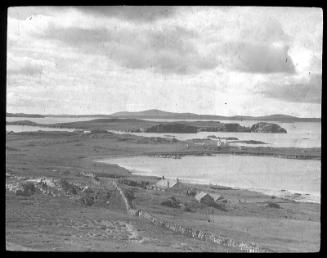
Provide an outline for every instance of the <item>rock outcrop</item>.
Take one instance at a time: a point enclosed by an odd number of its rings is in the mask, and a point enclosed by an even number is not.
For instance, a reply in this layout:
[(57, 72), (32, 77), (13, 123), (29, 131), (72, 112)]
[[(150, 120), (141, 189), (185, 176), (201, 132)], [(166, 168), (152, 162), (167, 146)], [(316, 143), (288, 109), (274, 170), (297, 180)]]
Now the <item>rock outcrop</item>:
[(268, 202), (263, 206), (266, 207), (271, 208), (275, 208), (280, 209), (281, 208), (279, 204), (274, 202)]
[(35, 122), (33, 122), (29, 120), (18, 120), (20, 121), (15, 121), (9, 122), (11, 121), (6, 122), (7, 125), (16, 125), (31, 126), (39, 126), (39, 124)]
[(241, 126), (240, 124), (236, 123), (220, 123), (214, 126), (203, 126), (199, 127), (199, 131), (212, 132), (250, 132), (250, 128), (248, 127)]
[(239, 125), (241, 124), (235, 123), (225, 123), (227, 124), (223, 124), (223, 130), (221, 131), (228, 132), (250, 132), (250, 128)]
[(16, 195), (25, 196), (29, 196), (33, 195), (36, 191), (36, 188), (34, 184), (30, 182), (25, 182), (21, 184), (20, 184), (16, 191), (15, 190)]
[(177, 123), (169, 123), (167, 124), (162, 124), (156, 125), (146, 129), (146, 132), (167, 133), (196, 133), (197, 131), (197, 127), (183, 124)]
[(236, 123), (219, 123), (215, 125), (211, 126), (199, 126), (191, 125), (180, 123), (165, 123), (157, 125), (156, 125), (146, 129), (145, 132), (167, 133), (196, 133), (200, 131), (211, 132), (250, 132), (250, 128), (248, 127), (241, 126), (240, 124)]
[(179, 208), (180, 206), (180, 202), (173, 196), (168, 199), (161, 202), (161, 205), (167, 206), (173, 208)]
[(281, 127), (277, 124), (264, 122), (260, 122), (255, 124), (251, 127), (251, 132), (264, 133), (287, 133), (286, 129), (285, 129)]

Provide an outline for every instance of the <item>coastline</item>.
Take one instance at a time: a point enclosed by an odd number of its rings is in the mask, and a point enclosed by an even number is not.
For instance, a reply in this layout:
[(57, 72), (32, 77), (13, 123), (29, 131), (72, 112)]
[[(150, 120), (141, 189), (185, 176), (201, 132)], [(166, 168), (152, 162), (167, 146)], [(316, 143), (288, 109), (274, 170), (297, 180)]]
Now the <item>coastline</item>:
[[(178, 141), (185, 144), (191, 145), (191, 147), (180, 151), (175, 150), (171, 152), (159, 151), (153, 151), (149, 153), (144, 153), (144, 155), (153, 156), (164, 156), (171, 157), (178, 156), (178, 157), (191, 155), (196, 156), (206, 156), (220, 154), (245, 155), (256, 156), (270, 156), (280, 158), (292, 159), (315, 160), (321, 160), (321, 147), (302, 148), (294, 147), (278, 147), (256, 146), (231, 146), (222, 147), (218, 149), (215, 145), (205, 145), (200, 146), (193, 144), (190, 140)], [(118, 137), (122, 137), (131, 138), (142, 140), (150, 142), (156, 142), (160, 139), (165, 142), (170, 141), (170, 139), (159, 137), (138, 136), (136, 135), (125, 133), (125, 134), (108, 132), (108, 134), (112, 134)], [(63, 132), (74, 134), (80, 134), (80, 132), (57, 130), (59, 131), (53, 130), (55, 131), (42, 131), (50, 133)], [(15, 132), (12, 134), (21, 134), (26, 135), (38, 132), (38, 131), (24, 131), (22, 132)], [(59, 127), (54, 127), (43, 126), (43, 127), (49, 129), (51, 128), (64, 129)], [(11, 132), (6, 131), (6, 134), (11, 134)], [(201, 139), (204, 143), (207, 139)], [(73, 128), (68, 128), (68, 130), (73, 130)]]
[[(202, 186), (208, 187), (229, 188), (236, 190), (245, 191), (249, 191), (254, 192), (258, 194), (262, 194), (270, 198), (273, 197), (277, 197), (283, 199), (287, 201), (292, 201), (296, 202), (321, 204), (320, 200), (321, 198), (320, 193), (310, 193), (297, 190), (281, 189), (268, 189), (248, 187), (244, 187), (240, 185), (225, 184), (219, 185), (215, 184), (211, 184), (209, 179), (205, 179), (201, 180), (178, 177), (179, 181), (183, 183), (189, 187)], [(110, 163), (110, 159), (121, 158), (123, 157), (110, 157), (112, 158), (98, 159), (94, 160), (94, 162), (103, 163), (112, 165), (116, 165), (129, 171), (131, 175), (135, 175), (146, 178), (150, 176), (153, 177), (157, 177), (159, 181), (163, 176), (157, 173), (150, 169), (145, 170), (145, 168), (140, 169), (136, 169), (131, 166), (124, 165), (112, 163)], [(166, 179), (170, 179), (174, 180), (176, 177), (165, 176)], [(135, 157), (143, 157), (141, 156), (132, 156)]]

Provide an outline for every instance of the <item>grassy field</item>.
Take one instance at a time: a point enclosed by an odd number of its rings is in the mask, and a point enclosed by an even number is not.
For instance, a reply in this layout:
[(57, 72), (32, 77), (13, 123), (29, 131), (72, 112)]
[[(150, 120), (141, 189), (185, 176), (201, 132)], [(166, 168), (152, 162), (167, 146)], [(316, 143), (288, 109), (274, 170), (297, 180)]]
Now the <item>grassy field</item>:
[[(107, 133), (94, 133), (90, 134), (59, 132), (25, 132), (6, 135), (6, 231), (7, 250), (17, 250), (130, 251), (188, 252), (192, 251), (239, 252), (234, 248), (230, 248), (184, 236), (154, 225), (148, 221), (128, 215), (121, 198), (113, 186), (113, 179), (127, 192), (131, 192), (134, 197), (132, 202), (134, 206), (165, 220), (177, 222), (181, 225), (216, 233), (240, 241), (250, 241), (276, 252), (289, 252), (318, 251), (320, 247), (320, 205), (313, 203), (299, 203), (289, 200), (276, 198), (245, 190), (219, 188), (215, 189), (209, 186), (180, 184), (177, 188), (166, 191), (147, 190), (140, 182), (150, 185), (159, 180), (155, 177), (144, 177), (133, 175), (127, 170), (118, 166), (94, 162), (94, 160), (103, 158), (160, 153), (185, 153), (214, 151), (204, 147), (190, 144), (187, 149), (185, 142), (147, 138), (130, 135), (119, 135)], [(40, 177), (52, 178), (61, 182), (56, 194), (37, 192), (29, 196), (16, 195), (9, 187), (25, 180)], [(193, 197), (186, 194), (189, 189), (206, 191), (222, 195), (226, 201), (224, 209), (213, 208), (197, 202)], [(168, 207), (160, 203), (172, 197), (189, 209)], [(90, 189), (69, 191), (62, 186), (78, 185)], [(275, 150), (270, 151), (291, 154), (299, 150), (285, 149)], [(97, 178), (84, 176), (85, 172), (92, 172)], [(268, 203), (276, 203), (279, 207), (267, 206)], [(127, 183), (131, 181), (135, 182), (134, 187)], [(249, 153), (255, 149), (248, 148)]]

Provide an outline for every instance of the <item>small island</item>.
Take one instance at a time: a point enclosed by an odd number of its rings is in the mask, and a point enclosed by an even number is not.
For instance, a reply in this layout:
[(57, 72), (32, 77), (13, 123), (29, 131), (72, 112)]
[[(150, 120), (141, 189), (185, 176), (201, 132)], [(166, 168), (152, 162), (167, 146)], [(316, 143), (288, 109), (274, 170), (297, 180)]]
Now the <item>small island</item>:
[[(277, 124), (265, 122), (260, 122), (255, 124), (251, 127), (246, 127), (241, 125), (237, 123), (219, 123), (213, 122), (209, 125), (204, 125), (205, 123), (209, 123), (204, 121), (200, 122), (190, 122), (189, 124), (183, 123), (174, 123), (176, 122), (168, 123), (164, 123), (157, 125), (151, 127), (144, 130), (144, 132), (167, 133), (186, 133), (209, 132), (248, 132), (253, 133), (251, 132), (258, 133), (287, 133), (287, 130), (283, 128)], [(141, 132), (140, 128), (138, 131)]]
[(217, 121), (199, 121), (189, 122), (185, 121), (175, 122), (158, 122), (133, 119), (121, 119), (115, 118), (113, 119), (99, 119), (67, 123), (45, 124), (41, 124), (26, 120), (10, 122), (7, 121), (7, 125), (25, 125), (46, 127), (61, 128), (96, 130), (116, 130), (128, 132), (162, 133), (187, 133), (210, 132), (237, 132), (260, 133), (287, 133), (286, 129), (283, 128), (277, 124), (265, 122), (260, 122), (255, 124), (250, 127), (241, 126), (239, 123), (224, 123)]
[(276, 124), (264, 122), (260, 122), (255, 124), (251, 127), (251, 132), (264, 133), (287, 133), (287, 131), (283, 128)]
[(38, 118), (44, 118), (45, 116), (37, 114), (32, 114), (16, 113), (6, 113), (6, 117), (23, 117)]

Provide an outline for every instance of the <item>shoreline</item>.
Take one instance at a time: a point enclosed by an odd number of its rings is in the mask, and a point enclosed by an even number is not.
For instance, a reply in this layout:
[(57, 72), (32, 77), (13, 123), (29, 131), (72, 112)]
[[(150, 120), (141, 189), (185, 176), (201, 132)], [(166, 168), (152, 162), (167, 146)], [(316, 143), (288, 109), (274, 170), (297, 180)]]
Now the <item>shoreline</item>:
[[(271, 156), (275, 158), (295, 159), (304, 160), (321, 160), (321, 156), (313, 156), (297, 154), (283, 154), (271, 152), (253, 152), (252, 150), (255, 150), (261, 147), (246, 147), (249, 148), (249, 149), (245, 150), (237, 150), (236, 148), (231, 150), (227, 150), (205, 151), (195, 151), (191, 152), (189, 151), (185, 152), (181, 152), (167, 153), (163, 152), (153, 153), (147, 154), (147, 156), (161, 157), (162, 156), (172, 156), (170, 157), (176, 156), (180, 157), (187, 156), (209, 156), (223, 154), (253, 156)], [(264, 148), (268, 148), (273, 151), (281, 148), (262, 147)], [(297, 149), (307, 149), (305, 148), (294, 148)], [(249, 150), (250, 149), (251, 151), (249, 153)]]
[[(269, 197), (275, 197), (283, 199), (287, 201), (292, 201), (302, 203), (312, 203), (321, 205), (321, 194), (318, 195), (317, 193), (314, 194), (296, 190), (282, 189), (271, 189), (257, 188), (245, 187), (233, 185), (228, 185), (224, 184), (222, 185), (214, 184), (210, 184), (209, 181), (203, 180), (203, 182), (200, 180), (192, 179), (182, 178), (184, 177), (178, 177), (179, 181), (184, 184), (190, 187), (199, 186), (224, 188), (232, 190), (248, 191), (263, 195)], [(110, 159), (120, 158), (137, 157), (145, 157), (141, 155), (137, 155), (135, 156), (115, 157), (100, 159), (93, 160), (93, 162), (98, 163), (102, 163), (112, 165), (116, 165), (130, 172), (130, 174), (146, 178), (149, 177), (156, 177), (159, 181), (163, 176), (158, 174), (153, 171), (149, 169), (148, 171), (133, 169), (132, 167), (119, 165), (120, 164), (110, 163)], [(295, 199), (300, 197), (304, 198), (308, 195), (313, 198), (308, 200), (302, 199)], [(174, 177), (164, 176), (165, 179), (177, 179)], [(150, 171), (151, 175), (147, 174)], [(282, 194), (289, 194), (285, 195)]]
[[(194, 146), (189, 149), (181, 151), (172, 151), (168, 152), (162, 151), (153, 151), (149, 153), (144, 153), (141, 155), (154, 156), (179, 157), (184, 156), (209, 156), (219, 154), (243, 155), (256, 156), (270, 156), (278, 158), (294, 159), (305, 160), (321, 160), (321, 147), (300, 148), (296, 147), (277, 147), (257, 146), (253, 147), (247, 146), (232, 146), (222, 147), (218, 149), (214, 146), (207, 145), (206, 147), (205, 145), (200, 147), (198, 146)], [(26, 135), (38, 133), (45, 133), (49, 134), (66, 133), (74, 135), (75, 134), (79, 135), (79, 132), (69, 131), (41, 131), (37, 131), (15, 132), (13, 133), (6, 131), (6, 135), (11, 134), (22, 135)], [(131, 137), (135, 139), (141, 139), (149, 141), (158, 138), (169, 141), (169, 139), (162, 137), (151, 137), (139, 136), (131, 134), (123, 134), (108, 132), (109, 136), (111, 134), (117, 137)], [(179, 140), (179, 143), (187, 144), (191, 144), (190, 141), (186, 140), (185, 141)], [(204, 141), (207, 139), (203, 139)]]

